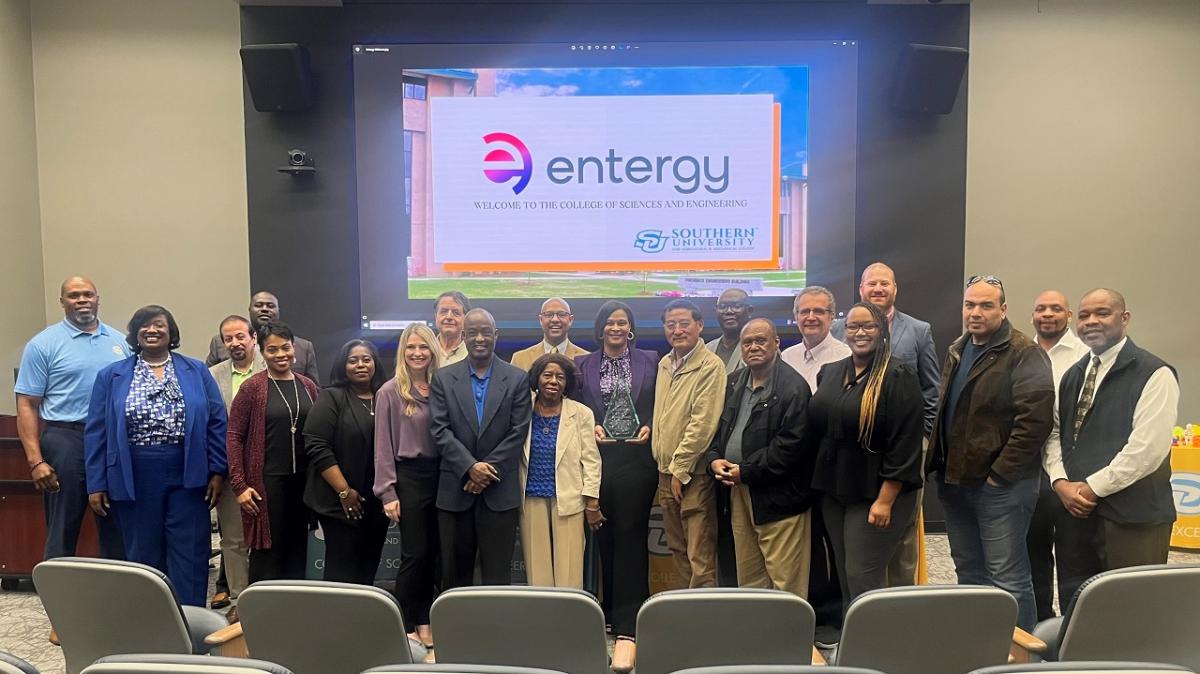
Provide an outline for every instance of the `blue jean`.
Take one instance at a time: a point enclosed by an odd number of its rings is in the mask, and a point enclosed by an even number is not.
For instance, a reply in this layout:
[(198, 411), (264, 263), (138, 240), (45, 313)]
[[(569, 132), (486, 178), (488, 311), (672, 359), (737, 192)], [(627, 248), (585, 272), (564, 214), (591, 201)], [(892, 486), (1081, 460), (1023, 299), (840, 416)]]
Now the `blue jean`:
[(96, 516), (89, 511), (83, 453), (83, 431), (48, 425), (41, 436), (40, 441), (43, 457), (56, 472), (60, 489), (56, 492), (45, 492), (43, 497), (46, 523), (46, 539), (44, 558), (51, 559), (76, 555), (77, 545), (84, 517), (89, 515), (95, 517), (99, 540), (99, 553), (102, 558), (124, 559), (124, 548), (119, 527), (111, 512), (105, 517)]
[(1005, 486), (993, 486), (986, 483), (974, 485), (954, 485), (938, 482), (939, 498), (944, 509), (951, 553), (959, 584), (995, 586), (1012, 594), (1018, 603), (1018, 626), (1030, 631), (1038, 620), (1026, 541), (1026, 537), (1038, 495), (1038, 478), (1030, 478)]
[(120, 523), (128, 560), (152, 566), (166, 574), (181, 604), (204, 606), (207, 593), (208, 564), (211, 542), (209, 511), (204, 487), (186, 488), (182, 486), (183, 460), (183, 446), (175, 445), (131, 446), (135, 501), (112, 500), (111, 513)]

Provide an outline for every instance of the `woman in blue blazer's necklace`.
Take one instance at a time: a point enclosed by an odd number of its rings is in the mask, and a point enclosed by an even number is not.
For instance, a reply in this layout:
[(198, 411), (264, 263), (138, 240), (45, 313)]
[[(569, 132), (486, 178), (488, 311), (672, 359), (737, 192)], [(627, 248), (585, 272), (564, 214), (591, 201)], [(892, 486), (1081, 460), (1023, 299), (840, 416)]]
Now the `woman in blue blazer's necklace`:
[(178, 325), (170, 312), (159, 305), (149, 305), (138, 310), (129, 322), (126, 339), (135, 355), (101, 369), (94, 385), (85, 431), (86, 476), (90, 507), (100, 517), (115, 517), (121, 530), (127, 559), (157, 568), (168, 576), (181, 604), (205, 605), (210, 538), (209, 509), (214, 506), (227, 471), (225, 444), (227, 417), (218, 386), (202, 362), (174, 353), (180, 342)]

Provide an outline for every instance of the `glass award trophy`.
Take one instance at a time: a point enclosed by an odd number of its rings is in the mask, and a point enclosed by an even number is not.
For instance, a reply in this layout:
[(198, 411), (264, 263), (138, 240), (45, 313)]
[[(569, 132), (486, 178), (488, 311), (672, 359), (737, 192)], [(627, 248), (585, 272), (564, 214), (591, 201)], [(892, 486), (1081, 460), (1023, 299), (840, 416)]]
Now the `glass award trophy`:
[(615, 440), (627, 440), (637, 437), (640, 426), (639, 418), (636, 411), (629, 389), (620, 389), (612, 392), (605, 416), (601, 424), (608, 437)]

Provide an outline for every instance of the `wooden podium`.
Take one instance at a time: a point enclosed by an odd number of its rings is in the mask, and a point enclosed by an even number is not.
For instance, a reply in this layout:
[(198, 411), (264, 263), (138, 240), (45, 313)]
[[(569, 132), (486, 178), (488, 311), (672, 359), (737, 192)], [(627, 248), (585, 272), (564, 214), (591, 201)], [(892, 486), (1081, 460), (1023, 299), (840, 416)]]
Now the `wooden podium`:
[[(15, 437), (0, 437), (0, 585), (5, 589), (15, 589), (18, 580), (30, 577), (34, 566), (42, 560), (46, 535), (43, 496), (35, 487), (31, 479), (21, 444)], [(79, 556), (98, 556), (98, 538), (94, 517), (89, 513), (85, 516), (77, 551)]]

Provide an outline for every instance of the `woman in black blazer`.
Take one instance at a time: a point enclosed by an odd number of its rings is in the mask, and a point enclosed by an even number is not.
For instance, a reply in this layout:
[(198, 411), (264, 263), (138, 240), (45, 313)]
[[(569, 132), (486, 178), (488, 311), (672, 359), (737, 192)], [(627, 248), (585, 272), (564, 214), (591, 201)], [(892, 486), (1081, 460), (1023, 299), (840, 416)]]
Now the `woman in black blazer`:
[[(600, 309), (594, 324), (594, 336), (601, 349), (575, 360), (582, 374), (577, 399), (592, 410), (596, 423), (595, 432), (602, 459), (600, 507), (606, 518), (606, 525), (598, 530), (602, 567), (603, 605), (617, 640), (614, 648), (613, 669), (627, 672), (634, 663), (634, 639), (637, 612), (648, 596), (648, 520), (657, 485), (658, 472), (649, 444), (658, 358), (654, 352), (635, 348), (635, 320), (631, 308), (623, 302), (609, 300)], [(630, 440), (612, 440), (603, 426), (610, 402), (627, 393), (632, 400), (638, 417), (638, 434)]]
[(374, 470), (374, 433), (375, 393), (385, 383), (375, 346), (366, 340), (356, 339), (345, 344), (333, 368), (330, 386), (322, 391), (313, 405), (304, 427), (305, 445), (309, 460), (304, 502), (317, 514), (325, 539), (324, 580), (373, 585), (388, 526), (381, 503), (373, 494)]

